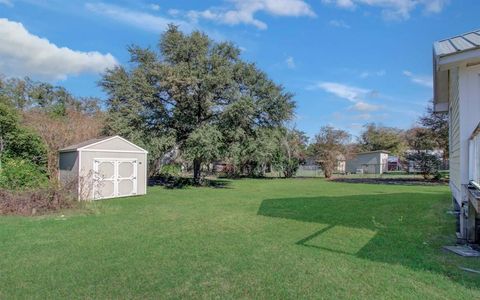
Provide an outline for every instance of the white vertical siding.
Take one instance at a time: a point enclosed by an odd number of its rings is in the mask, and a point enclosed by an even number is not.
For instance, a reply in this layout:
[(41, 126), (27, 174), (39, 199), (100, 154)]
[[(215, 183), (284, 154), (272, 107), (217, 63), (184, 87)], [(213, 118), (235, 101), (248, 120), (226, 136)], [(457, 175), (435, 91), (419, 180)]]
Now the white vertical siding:
[(468, 66), (460, 68), (459, 79), (460, 119), (460, 160), (461, 180), (461, 184), (467, 184), (471, 178), (469, 176), (470, 163), (474, 162), (469, 160), (469, 140), (474, 131), (477, 127), (480, 121), (480, 66)]
[[(453, 68), (455, 69), (450, 70), (449, 83), (449, 87), (450, 91), (449, 96), (449, 101), (450, 105), (449, 112), (449, 121), (450, 146), (450, 180), (457, 190), (460, 190), (461, 186), (460, 157), (460, 112), (459, 101), (460, 103), (459, 94), (459, 72), (458, 68)], [(457, 201), (461, 201), (458, 198)]]

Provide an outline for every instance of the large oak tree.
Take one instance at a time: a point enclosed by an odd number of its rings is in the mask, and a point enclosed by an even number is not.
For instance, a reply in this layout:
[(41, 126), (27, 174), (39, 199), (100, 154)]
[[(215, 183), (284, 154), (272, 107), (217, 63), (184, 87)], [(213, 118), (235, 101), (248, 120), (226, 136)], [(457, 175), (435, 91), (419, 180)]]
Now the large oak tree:
[(196, 31), (186, 35), (175, 26), (170, 25), (167, 31), (161, 36), (158, 46), (158, 52), (151, 49), (144, 49), (134, 46), (130, 47), (132, 67), (128, 68), (120, 66), (108, 71), (101, 82), (109, 97), (107, 103), (109, 115), (107, 131), (124, 135), (142, 141), (146, 148), (156, 153), (154, 160), (160, 160), (163, 153), (175, 143), (192, 162), (195, 182), (199, 183), (202, 164), (207, 163), (223, 154), (228, 155), (230, 148), (258, 135), (259, 129), (279, 127), (292, 116), (294, 107), (293, 96), (271, 80), (253, 64), (241, 60), (240, 49), (228, 42), (215, 42), (202, 32)]

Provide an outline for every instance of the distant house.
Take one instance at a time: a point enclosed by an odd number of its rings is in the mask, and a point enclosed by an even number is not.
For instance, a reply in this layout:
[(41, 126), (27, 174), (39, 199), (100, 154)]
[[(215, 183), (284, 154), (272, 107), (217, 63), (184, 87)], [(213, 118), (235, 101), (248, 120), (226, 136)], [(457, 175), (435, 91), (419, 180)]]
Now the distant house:
[(388, 158), (389, 152), (382, 150), (377, 151), (364, 152), (355, 154), (352, 158), (346, 161), (346, 172), (351, 173), (374, 174), (382, 174), (388, 171)]
[(450, 140), (450, 185), (452, 193), (454, 206), (457, 212), (458, 219), (457, 226), (457, 235), (460, 240), (471, 243), (480, 242), (480, 211), (478, 197), (480, 190), (480, 65), (480, 31), (476, 31), (439, 41), (434, 43), (434, 108), (436, 112), (448, 112), (449, 116)]

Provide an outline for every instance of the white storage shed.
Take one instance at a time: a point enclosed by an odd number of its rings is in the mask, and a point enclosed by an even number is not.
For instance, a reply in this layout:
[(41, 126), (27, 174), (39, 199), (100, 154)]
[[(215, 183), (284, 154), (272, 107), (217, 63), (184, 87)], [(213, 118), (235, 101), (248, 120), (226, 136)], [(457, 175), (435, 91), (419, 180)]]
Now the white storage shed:
[(61, 149), (59, 153), (59, 178), (61, 182), (74, 185), (78, 200), (97, 200), (102, 199), (146, 194), (147, 180), (147, 151), (119, 136), (114, 136), (90, 140)]
[(350, 173), (377, 174), (382, 174), (388, 171), (388, 160), (389, 152), (382, 150), (374, 151), (358, 153), (353, 157), (346, 162), (346, 171)]

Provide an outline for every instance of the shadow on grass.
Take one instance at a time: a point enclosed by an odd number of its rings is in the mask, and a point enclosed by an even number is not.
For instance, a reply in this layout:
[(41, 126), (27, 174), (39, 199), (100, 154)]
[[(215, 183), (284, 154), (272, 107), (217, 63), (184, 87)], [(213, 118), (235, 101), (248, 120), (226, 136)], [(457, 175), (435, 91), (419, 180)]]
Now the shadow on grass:
[(162, 186), (169, 189), (180, 189), (191, 186), (201, 187), (222, 188), (229, 188), (231, 184), (231, 180), (219, 179), (203, 179), (200, 184), (196, 184), (193, 180), (193, 178), (179, 177), (169, 176), (171, 177), (163, 177), (151, 178), (147, 181), (149, 186)]
[[(387, 194), (357, 195), (337, 197), (312, 197), (273, 199), (264, 200), (258, 210), (258, 215), (315, 223), (319, 223), (319, 230), (297, 241), (297, 245), (345, 255), (351, 255), (356, 257), (373, 261), (405, 266), (412, 269), (439, 273), (471, 288), (480, 289), (480, 276), (467, 276), (456, 268), (458, 264), (468, 265), (472, 260), (454, 257), (442, 251), (441, 247), (446, 243), (454, 243), (454, 224), (445, 213), (444, 209), (445, 193), (393, 193)], [(448, 240), (449, 235), (452, 239)]]

